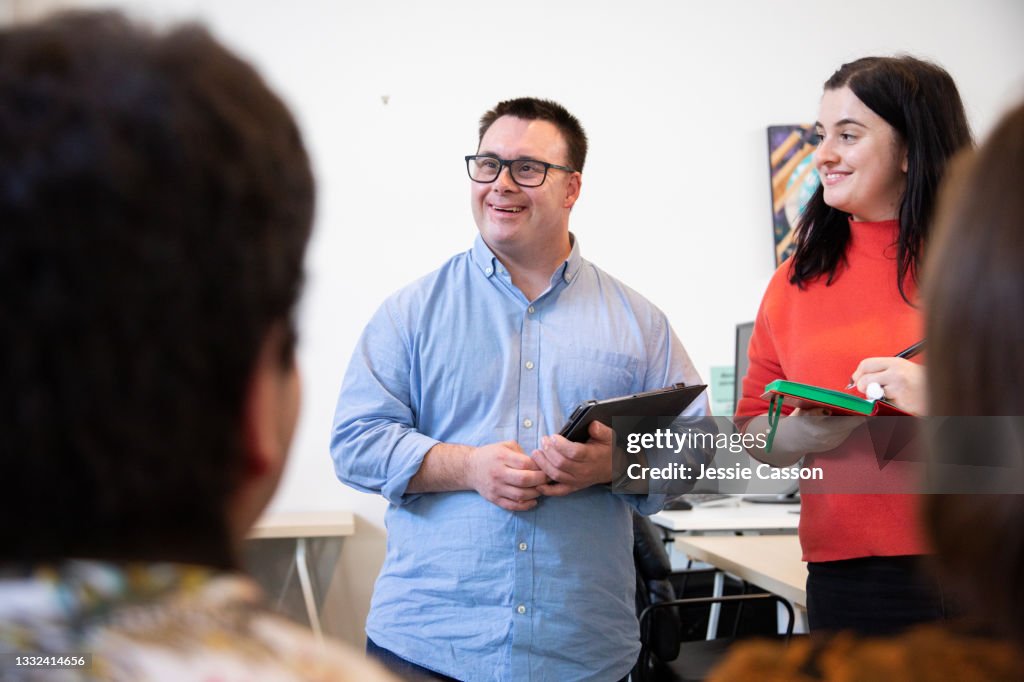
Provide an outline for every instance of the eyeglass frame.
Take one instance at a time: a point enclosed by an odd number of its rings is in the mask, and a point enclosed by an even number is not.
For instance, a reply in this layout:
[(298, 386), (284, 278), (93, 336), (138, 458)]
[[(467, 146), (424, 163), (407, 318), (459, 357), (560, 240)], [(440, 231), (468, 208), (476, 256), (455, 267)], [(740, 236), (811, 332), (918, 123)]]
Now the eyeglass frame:
[[(549, 170), (552, 169), (562, 170), (571, 173), (577, 173), (578, 171), (570, 167), (554, 164), (531, 158), (503, 159), (491, 154), (466, 155), (465, 158), (467, 173), (472, 181), (482, 184), (490, 184), (495, 182), (500, 176), (503, 169), (507, 167), (509, 170), (509, 176), (517, 186), (531, 188), (542, 186), (546, 180)], [(534, 185), (524, 185), (517, 180), (510, 165), (516, 162), (532, 162), (544, 166), (544, 176), (538, 184)], [(499, 168), (493, 179), (489, 180), (478, 180), (472, 176), (469, 165), (472, 159), (481, 159), (484, 158), (493, 159), (499, 163)]]

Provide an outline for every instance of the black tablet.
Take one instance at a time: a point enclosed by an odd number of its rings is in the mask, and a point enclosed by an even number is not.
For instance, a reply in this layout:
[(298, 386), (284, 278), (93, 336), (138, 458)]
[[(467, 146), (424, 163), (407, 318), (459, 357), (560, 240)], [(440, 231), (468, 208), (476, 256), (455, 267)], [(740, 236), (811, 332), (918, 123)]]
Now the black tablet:
[(585, 442), (589, 439), (588, 428), (591, 422), (598, 421), (610, 427), (613, 417), (676, 417), (708, 387), (702, 384), (689, 386), (682, 384), (676, 384), (670, 387), (642, 393), (600, 400), (591, 400), (578, 405), (560, 431), (560, 435), (574, 442)]

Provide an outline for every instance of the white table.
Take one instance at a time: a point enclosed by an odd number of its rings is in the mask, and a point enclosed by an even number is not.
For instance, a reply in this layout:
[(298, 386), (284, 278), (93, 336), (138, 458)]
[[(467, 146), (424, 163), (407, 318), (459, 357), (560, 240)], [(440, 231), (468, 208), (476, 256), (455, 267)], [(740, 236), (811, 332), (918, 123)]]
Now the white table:
[(314, 511), (310, 512), (277, 512), (269, 513), (259, 519), (250, 530), (248, 539), (330, 537), (348, 536), (354, 533), (354, 517), (351, 511)]
[[(675, 547), (692, 558), (710, 564), (746, 580), (744, 576), (714, 562), (686, 551), (681, 541), (694, 539), (698, 536), (724, 535), (727, 540), (742, 535), (744, 540), (747, 536), (784, 536), (796, 543), (799, 558), (799, 543), (795, 536), (798, 528), (800, 506), (791, 504), (768, 504), (743, 501), (737, 498), (736, 502), (709, 506), (698, 506), (689, 510), (663, 511), (651, 516), (651, 521), (673, 532)], [(710, 640), (716, 636), (722, 605), (715, 603), (710, 608), (707, 636)], [(718, 597), (724, 593), (724, 574), (720, 572), (715, 575), (712, 595)], [(760, 585), (765, 589), (772, 591), (768, 586)], [(779, 594), (792, 602), (789, 596)], [(806, 568), (804, 568), (804, 582), (806, 579)], [(803, 607), (802, 601), (796, 604)], [(753, 580), (748, 582), (760, 584)]]
[(675, 533), (687, 533), (691, 534), (723, 532), (731, 533), (758, 532), (795, 533), (799, 523), (799, 505), (783, 504), (763, 504), (739, 501), (738, 505), (699, 507), (690, 510), (662, 511), (650, 517), (653, 522)]
[(732, 536), (675, 536), (675, 547), (692, 558), (703, 561), (786, 599), (799, 607), (806, 608), (806, 592), (807, 566), (803, 561), (799, 539), (794, 535)]
[(318, 609), (313, 589), (313, 577), (307, 561), (307, 541), (312, 538), (325, 537), (341, 537), (353, 535), (355, 528), (354, 517), (351, 511), (318, 511), (314, 512), (278, 512), (270, 513), (259, 519), (247, 535), (249, 540), (291, 538), (295, 539), (295, 547), (293, 565), (297, 572), (311, 628), (318, 640), (322, 640), (322, 628)]

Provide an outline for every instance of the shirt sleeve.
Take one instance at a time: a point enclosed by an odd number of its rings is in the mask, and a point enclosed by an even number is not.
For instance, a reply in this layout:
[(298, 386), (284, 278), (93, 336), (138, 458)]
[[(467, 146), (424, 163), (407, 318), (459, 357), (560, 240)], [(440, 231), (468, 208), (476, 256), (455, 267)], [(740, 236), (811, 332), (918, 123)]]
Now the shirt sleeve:
[[(648, 351), (648, 360), (643, 389), (645, 391), (654, 390), (678, 383), (690, 385), (703, 383), (688, 354), (663, 313), (658, 310), (654, 328), (649, 336)], [(663, 508), (668, 498), (664, 493), (652, 492), (646, 495), (625, 495), (627, 502), (643, 515), (655, 514)], [(683, 412), (681, 416), (688, 417), (704, 416), (710, 414), (709, 402), (706, 389)]]
[(338, 479), (359, 491), (380, 494), (393, 504), (400, 505), (414, 498), (405, 494), (409, 481), (418, 472), (427, 451), (439, 442), (417, 431), (411, 382), (411, 344), (408, 334), (396, 318), (393, 298), (382, 305), (365, 329), (353, 354), (340, 391), (332, 429), (330, 450)]
[[(751, 417), (768, 413), (768, 402), (761, 398), (765, 386), (772, 381), (786, 378), (777, 349), (775, 333), (770, 314), (775, 299), (783, 294), (779, 287), (789, 286), (788, 280), (780, 278), (780, 274), (776, 273), (766, 291), (758, 311), (748, 349), (748, 372), (742, 379), (742, 388), (741, 397), (736, 407), (736, 417)], [(783, 406), (783, 413), (787, 414), (793, 410), (791, 406)], [(745, 424), (749, 419), (739, 419), (737, 425)]]

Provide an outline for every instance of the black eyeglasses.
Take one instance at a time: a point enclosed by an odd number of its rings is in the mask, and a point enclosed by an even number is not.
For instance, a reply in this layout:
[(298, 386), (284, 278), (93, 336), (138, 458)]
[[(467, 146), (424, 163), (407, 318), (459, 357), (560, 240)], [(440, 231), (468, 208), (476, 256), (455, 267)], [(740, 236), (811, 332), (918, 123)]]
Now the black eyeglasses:
[(555, 169), (573, 173), (578, 171), (568, 167), (531, 159), (522, 159), (506, 160), (490, 155), (470, 155), (465, 157), (468, 173), (471, 180), (481, 183), (490, 183), (495, 181), (500, 174), (503, 167), (507, 166), (510, 170), (510, 174), (513, 180), (517, 185), (525, 187), (537, 187), (544, 183), (549, 169)]

